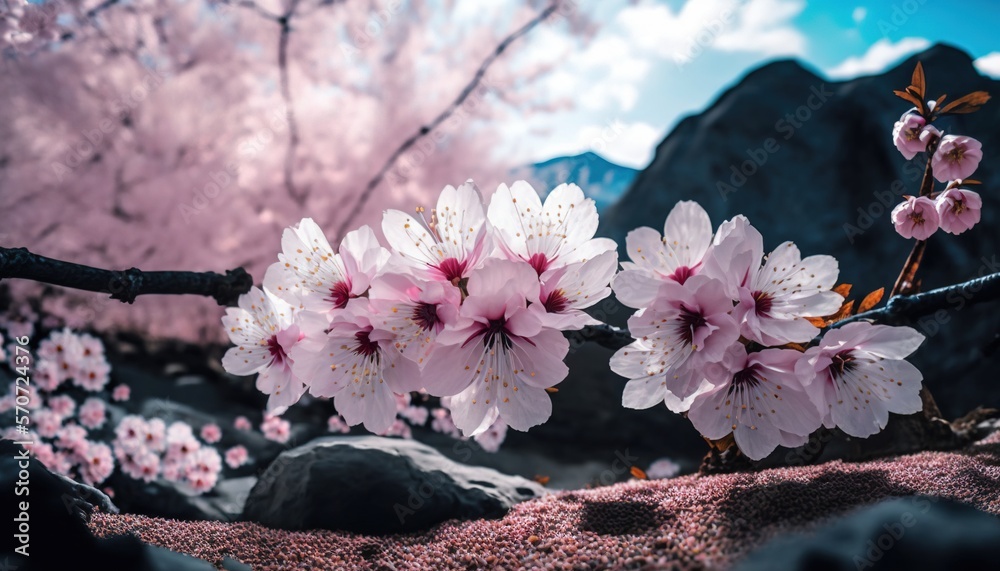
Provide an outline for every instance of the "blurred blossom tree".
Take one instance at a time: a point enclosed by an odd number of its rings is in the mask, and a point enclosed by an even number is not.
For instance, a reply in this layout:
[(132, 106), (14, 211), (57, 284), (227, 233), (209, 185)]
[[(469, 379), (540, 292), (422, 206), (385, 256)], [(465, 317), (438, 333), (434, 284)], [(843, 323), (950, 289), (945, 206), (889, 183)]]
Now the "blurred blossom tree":
[[(0, 0), (0, 208), (4, 213), (2, 246), (29, 246), (37, 253), (100, 267), (203, 270), (242, 266), (260, 280), (282, 228), (307, 215), (328, 229), (377, 221), (383, 209), (424, 203), (459, 172), (493, 189), (513, 165), (497, 151), (503, 118), (547, 111), (567, 103), (542, 96), (537, 83), (564, 54), (527, 55), (516, 40), (542, 22), (586, 42), (594, 28), (571, 2), (512, 1), (469, 10), (466, 2), (414, 0), (77, 0), (32, 2)], [(151, 335), (218, 338), (218, 312), (211, 300), (198, 298), (164, 304), (143, 298), (133, 308), (67, 291), (46, 298), (47, 309), (67, 317), (71, 325), (139, 328)], [(37, 285), (10, 283), (16, 299), (37, 292)]]

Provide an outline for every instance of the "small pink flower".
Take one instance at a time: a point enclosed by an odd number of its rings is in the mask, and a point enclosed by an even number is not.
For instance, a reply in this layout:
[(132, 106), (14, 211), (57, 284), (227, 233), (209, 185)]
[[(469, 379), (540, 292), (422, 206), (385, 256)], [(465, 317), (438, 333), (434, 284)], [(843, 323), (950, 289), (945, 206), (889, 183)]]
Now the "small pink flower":
[(57, 447), (75, 454), (84, 454), (88, 445), (86, 438), (88, 432), (83, 428), (74, 424), (70, 424), (60, 429), (56, 437), (56, 445)]
[(502, 419), (498, 419), (491, 427), (484, 432), (475, 436), (474, 439), (485, 451), (493, 453), (498, 451), (506, 436), (508, 426)]
[(248, 418), (244, 416), (238, 416), (234, 421), (234, 428), (241, 431), (247, 431), (252, 430), (252, 424)]
[(909, 239), (925, 240), (938, 230), (940, 219), (934, 201), (927, 197), (909, 197), (892, 211), (892, 220), (896, 230), (902, 237)]
[(225, 461), (228, 466), (233, 469), (239, 468), (247, 463), (248, 459), (248, 452), (246, 448), (240, 444), (227, 450), (225, 454)]
[(81, 476), (85, 483), (92, 486), (99, 484), (109, 477), (114, 469), (114, 460), (110, 447), (102, 443), (89, 442), (87, 448), (83, 454), (81, 465)]
[(64, 419), (74, 414), (76, 407), (76, 402), (70, 397), (65, 395), (53, 396), (47, 400), (47, 405), (50, 410)]
[(186, 482), (194, 492), (201, 494), (209, 491), (214, 487), (217, 482), (218, 477), (216, 473), (191, 472), (186, 475)]
[(34, 367), (34, 373), (33, 380), (35, 384), (41, 391), (50, 392), (54, 391), (65, 380), (60, 372), (60, 369), (55, 361), (46, 360), (39, 358)]
[(980, 221), (981, 217), (982, 200), (979, 194), (970, 190), (959, 188), (953, 188), (945, 191), (938, 196), (935, 203), (940, 219), (940, 226), (943, 231), (953, 234), (960, 234), (970, 229)]
[(73, 367), (74, 372), (73, 379), (74, 384), (92, 392), (96, 392), (102, 390), (108, 382), (110, 378), (110, 365), (102, 359), (85, 359)]
[(332, 415), (328, 420), (328, 430), (331, 432), (347, 433), (351, 431), (349, 426), (340, 415)]
[(106, 420), (106, 408), (104, 402), (97, 398), (89, 398), (81, 405), (78, 416), (80, 423), (85, 427), (91, 429), (96, 429), (102, 427)]
[(222, 434), (221, 428), (217, 424), (211, 423), (203, 426), (200, 432), (201, 438), (208, 443), (216, 443), (221, 440)]
[(222, 460), (218, 453), (214, 447), (202, 447), (191, 454), (188, 463), (188, 469), (189, 473), (194, 472), (209, 474), (216, 474), (221, 470)]
[(442, 408), (437, 408), (431, 411), (432, 420), (430, 428), (436, 432), (448, 435), (454, 438), (459, 438), (462, 432), (457, 428), (452, 420), (449, 410)]
[(429, 416), (429, 412), (427, 408), (418, 406), (408, 406), (398, 412), (399, 416), (407, 420), (411, 424), (415, 426), (423, 426), (426, 422)]
[(35, 412), (31, 420), (35, 424), (35, 429), (40, 436), (47, 438), (54, 438), (60, 430), (62, 421), (62, 417), (50, 410), (46, 409), (42, 409)]
[(280, 443), (286, 443), (290, 437), (290, 423), (277, 416), (273, 416), (267, 415), (260, 428), (265, 438)]
[(646, 474), (649, 479), (668, 479), (677, 475), (680, 471), (680, 466), (673, 461), (667, 458), (660, 458), (651, 463), (646, 470)]
[(112, 399), (117, 402), (121, 402), (129, 400), (130, 396), (130, 389), (129, 385), (125, 384), (118, 384), (113, 390), (112, 395)]
[(893, 142), (897, 148), (906, 159), (911, 159), (917, 154), (925, 151), (930, 140), (934, 136), (938, 136), (940, 132), (935, 127), (928, 125), (923, 117), (914, 113), (909, 113), (895, 123), (893, 131)]
[(381, 436), (387, 436), (385, 437), (395, 436), (407, 439), (412, 439), (412, 431), (408, 425), (397, 417), (385, 431), (379, 434)]
[(970, 177), (977, 168), (983, 156), (981, 143), (977, 140), (967, 136), (945, 135), (941, 140), (931, 160), (933, 175), (935, 179), (941, 182), (945, 182), (956, 179), (964, 179)]

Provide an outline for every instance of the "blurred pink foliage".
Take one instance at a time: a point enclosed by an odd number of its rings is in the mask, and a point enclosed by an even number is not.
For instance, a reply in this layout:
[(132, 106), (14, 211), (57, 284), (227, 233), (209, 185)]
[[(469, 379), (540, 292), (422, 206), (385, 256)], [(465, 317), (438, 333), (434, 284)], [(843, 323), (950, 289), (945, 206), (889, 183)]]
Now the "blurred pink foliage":
[[(220, 271), (242, 265), (260, 282), (284, 227), (305, 216), (313, 217), (331, 237), (363, 188), (401, 143), (449, 106), (504, 37), (547, 6), (539, 0), (519, 0), (480, 6), (473, 22), (456, 25), (457, 3), (422, 0), (369, 2), (328, 0), (164, 1), (73, 0), (36, 5), (6, 0), (0, 6), (0, 208), (5, 214), (0, 246), (29, 247), (38, 254), (111, 269)], [(567, 105), (544, 96), (537, 84), (565, 53), (527, 58), (530, 35), (516, 43), (490, 67), (481, 85), (441, 127), (426, 136), (391, 169), (354, 225), (377, 222), (386, 207), (407, 211), (437, 195), (443, 186), (472, 178), (493, 189), (515, 165), (500, 151), (502, 122)], [(96, 294), (61, 292), (46, 297), (44, 309), (64, 317), (70, 326), (137, 329), (149, 335), (219, 340), (219, 309), (209, 299), (139, 299), (131, 308)], [(570, 0), (542, 25), (587, 40), (594, 30)], [(283, 23), (287, 23), (287, 100), (283, 97), (280, 49)], [(38, 294), (38, 287), (30, 283), (11, 283), (16, 299)]]

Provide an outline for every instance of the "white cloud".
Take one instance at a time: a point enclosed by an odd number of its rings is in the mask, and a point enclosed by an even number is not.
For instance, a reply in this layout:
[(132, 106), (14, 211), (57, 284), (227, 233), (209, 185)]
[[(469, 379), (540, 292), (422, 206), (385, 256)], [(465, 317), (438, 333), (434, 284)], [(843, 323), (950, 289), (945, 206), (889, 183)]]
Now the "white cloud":
[(1000, 79), (1000, 52), (993, 52), (976, 59), (974, 62), (975, 67), (981, 74), (989, 76), (996, 79)]
[(890, 66), (906, 56), (925, 49), (930, 45), (929, 40), (922, 38), (905, 38), (894, 44), (887, 39), (883, 38), (872, 44), (866, 53), (861, 56), (852, 56), (827, 71), (829, 78), (845, 79), (882, 72)]
[(729, 52), (744, 52), (768, 55), (803, 55), (806, 47), (805, 37), (791, 22), (805, 7), (803, 0), (689, 0), (675, 12), (667, 5), (646, 0), (620, 11), (616, 21), (624, 30), (628, 38), (643, 48), (659, 56), (682, 63), (692, 60), (706, 50), (712, 48)]
[(861, 6), (854, 8), (852, 14), (852, 18), (856, 24), (861, 24), (865, 19), (867, 15), (867, 9)]
[(567, 139), (560, 141), (550, 141), (548, 146), (537, 150), (534, 160), (542, 160), (557, 156), (575, 155), (590, 151), (598, 154), (615, 163), (634, 168), (644, 168), (651, 160), (655, 147), (662, 139), (664, 134), (653, 126), (640, 121), (628, 123), (620, 120), (614, 120), (603, 124), (590, 124), (579, 128)]

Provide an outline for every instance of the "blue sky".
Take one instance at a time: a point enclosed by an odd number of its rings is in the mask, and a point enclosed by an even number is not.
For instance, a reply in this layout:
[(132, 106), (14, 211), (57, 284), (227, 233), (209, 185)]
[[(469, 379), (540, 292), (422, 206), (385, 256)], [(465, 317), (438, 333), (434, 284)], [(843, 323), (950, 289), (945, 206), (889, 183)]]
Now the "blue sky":
[(538, 62), (561, 53), (558, 70), (545, 80), (545, 91), (551, 98), (568, 97), (576, 104), (574, 110), (537, 117), (508, 126), (509, 152), (528, 162), (591, 150), (622, 164), (640, 168), (648, 162), (655, 146), (684, 115), (700, 111), (749, 70), (773, 59), (795, 57), (832, 80), (878, 73), (937, 42), (948, 42), (970, 53), (982, 73), (1000, 78), (1000, 40), (995, 32), (1000, 22), (1000, 2), (989, 0), (950, 2), (942, 0), (892, 0), (876, 2), (777, 0), (576, 0), (577, 8), (601, 23), (598, 33), (586, 43), (568, 33), (558, 21), (534, 30), (520, 56)]

